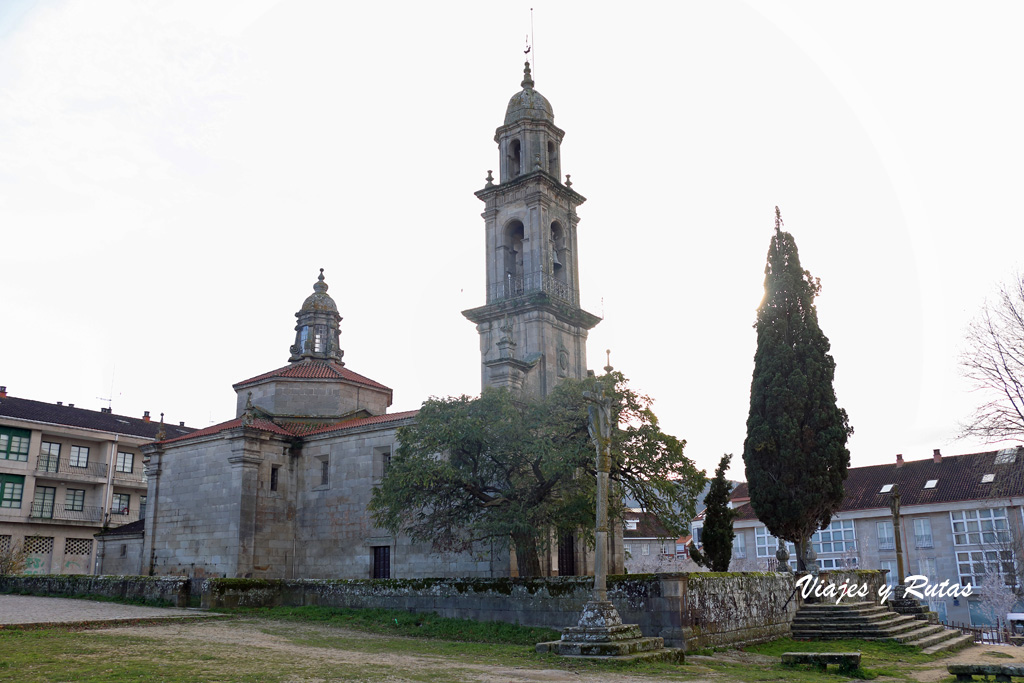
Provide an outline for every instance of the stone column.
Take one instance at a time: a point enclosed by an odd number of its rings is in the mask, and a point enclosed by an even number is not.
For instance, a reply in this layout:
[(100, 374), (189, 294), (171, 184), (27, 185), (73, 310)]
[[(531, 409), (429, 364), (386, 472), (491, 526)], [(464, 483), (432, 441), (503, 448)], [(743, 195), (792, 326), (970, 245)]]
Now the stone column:
[(243, 426), (240, 437), (233, 438), (232, 453), (228, 460), (232, 467), (232, 478), (237, 483), (238, 501), (238, 514), (236, 519), (238, 552), (233, 573), (235, 577), (251, 577), (253, 571), (255, 544), (255, 523), (256, 515), (259, 466), (263, 461), (258, 437)]

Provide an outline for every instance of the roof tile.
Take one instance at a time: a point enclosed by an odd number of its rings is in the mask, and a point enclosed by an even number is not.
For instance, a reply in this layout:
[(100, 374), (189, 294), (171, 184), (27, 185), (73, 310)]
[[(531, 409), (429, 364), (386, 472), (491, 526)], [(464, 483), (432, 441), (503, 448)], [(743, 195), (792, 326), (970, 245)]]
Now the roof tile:
[(390, 388), (373, 380), (352, 371), (337, 362), (311, 359), (306, 359), (242, 381), (237, 383), (232, 387), (236, 389), (267, 379), (276, 377), (289, 378), (320, 379), (337, 379), (392, 392)]
[[(98, 411), (19, 398), (9, 396), (0, 400), (0, 417), (32, 421), (154, 439), (160, 428), (159, 422)], [(194, 432), (194, 428), (164, 424), (166, 435), (174, 437)]]

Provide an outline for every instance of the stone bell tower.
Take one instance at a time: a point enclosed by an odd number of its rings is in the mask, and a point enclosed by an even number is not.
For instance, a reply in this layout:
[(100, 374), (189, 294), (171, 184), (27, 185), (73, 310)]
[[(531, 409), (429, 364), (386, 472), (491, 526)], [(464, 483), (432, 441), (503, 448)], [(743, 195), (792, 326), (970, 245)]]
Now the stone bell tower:
[(499, 179), (496, 185), (489, 170), (486, 186), (474, 194), (485, 203), (484, 217), (487, 292), (486, 305), (462, 312), (464, 316), (477, 325), (481, 344), (483, 387), (506, 387), (526, 395), (545, 396), (563, 378), (581, 379), (586, 376), (586, 338), (600, 318), (580, 308), (576, 208), (586, 199), (572, 189), (569, 176), (560, 181), (560, 146), (565, 132), (554, 125), (552, 106), (534, 87), (529, 62), (525, 63), (522, 90), (510, 99), (503, 124), (494, 134), (499, 150)]

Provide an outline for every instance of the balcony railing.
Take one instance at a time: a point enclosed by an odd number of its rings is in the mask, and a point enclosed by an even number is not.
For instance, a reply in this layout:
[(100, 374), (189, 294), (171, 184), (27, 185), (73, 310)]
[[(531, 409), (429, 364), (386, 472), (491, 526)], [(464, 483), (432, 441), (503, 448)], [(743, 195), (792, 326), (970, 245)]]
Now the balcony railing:
[(932, 535), (928, 534), (929, 535), (915, 535), (915, 542), (916, 548), (933, 548), (933, 539)]
[(894, 538), (880, 538), (878, 542), (878, 550), (895, 550), (895, 542)]
[(525, 276), (515, 276), (508, 273), (504, 279), (492, 284), (491, 288), (492, 300), (500, 300), (513, 298), (529, 294), (542, 292), (553, 298), (566, 302), (573, 305), (577, 305), (577, 298), (570, 284), (545, 273), (535, 273)]
[(746, 555), (744, 550), (738, 550), (734, 548), (731, 557), (734, 559), (745, 559)]
[(134, 509), (127, 509), (119, 511), (113, 510), (110, 512), (107, 522), (110, 527), (117, 527), (140, 520), (140, 510), (136, 508)]
[(36, 471), (44, 476), (48, 474), (107, 478), (107, 463), (98, 461), (87, 463), (84, 467), (72, 466), (68, 459), (55, 456), (39, 455)]
[(96, 506), (85, 506), (79, 507), (58, 503), (33, 502), (31, 506), (30, 518), (34, 520), (52, 520), (74, 522), (94, 523), (98, 524), (102, 521), (103, 513), (102, 507)]
[(129, 472), (120, 471), (115, 469), (114, 474), (114, 480), (135, 484), (142, 484), (146, 482), (146, 477), (143, 467), (139, 466), (134, 468), (133, 471)]

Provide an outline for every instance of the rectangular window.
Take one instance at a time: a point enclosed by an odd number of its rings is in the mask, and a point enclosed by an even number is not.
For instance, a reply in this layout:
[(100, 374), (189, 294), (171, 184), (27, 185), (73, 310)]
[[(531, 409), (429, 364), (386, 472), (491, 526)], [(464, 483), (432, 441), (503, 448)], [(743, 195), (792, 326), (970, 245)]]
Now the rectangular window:
[(918, 560), (918, 573), (929, 578), (930, 583), (939, 583), (938, 579), (937, 564), (936, 559), (932, 558), (922, 558)]
[(329, 460), (325, 458), (326, 459), (321, 460), (321, 467), (320, 486), (329, 486), (329, 481), (330, 467)]
[(758, 558), (775, 558), (778, 547), (778, 539), (768, 533), (767, 527), (760, 526), (755, 529), (756, 554)]
[(126, 544), (122, 544), (120, 547), (120, 557), (126, 557), (127, 553), (127, 548)]
[(270, 474), (270, 491), (277, 491), (279, 483), (279, 466), (272, 466)]
[(111, 512), (112, 515), (120, 514), (125, 515), (129, 514), (130, 510), (130, 494), (115, 493), (112, 497)]
[(25, 477), (20, 475), (14, 475), (0, 474), (0, 507), (5, 508), (20, 508), (22, 500), (23, 490)]
[(929, 548), (933, 547), (933, 541), (930, 520), (929, 518), (914, 518), (915, 547), (920, 548)]
[(847, 558), (843, 557), (835, 557), (833, 558), (819, 558), (816, 560), (820, 570), (832, 570), (853, 569), (858, 566), (858, 557), (852, 557)]
[(42, 443), (37, 469), (44, 472), (55, 473), (58, 471), (59, 463), (60, 447), (60, 443), (46, 442)]
[(19, 461), (27, 461), (28, 456), (31, 432), (26, 430), (11, 428), (0, 428), (0, 459), (5, 459)]
[(68, 488), (66, 492), (66, 499), (65, 506), (67, 511), (83, 511), (84, 503), (85, 490), (75, 489)]
[(895, 561), (881, 561), (879, 564), (881, 570), (888, 570), (886, 577), (886, 586), (895, 587), (898, 581), (898, 573), (897, 566)]
[(37, 486), (35, 490), (35, 496), (32, 506), (31, 517), (51, 519), (53, 515), (56, 487)]
[(632, 553), (632, 549), (631, 544), (625, 542), (623, 546), (624, 552), (627, 558), (631, 556)]
[(147, 504), (147, 496), (139, 496), (139, 519), (145, 519), (146, 508)]
[(134, 453), (118, 452), (117, 455), (115, 470), (118, 472), (127, 473), (133, 472)]
[(879, 550), (895, 550), (895, 542), (893, 525), (891, 521), (876, 522), (876, 528)]
[(972, 545), (1006, 543), (1010, 543), (1010, 534), (1007, 517), (1006, 508), (994, 508), (989, 509), (958, 511), (950, 511), (955, 545)]
[(69, 465), (72, 467), (84, 468), (88, 466), (89, 454), (89, 447), (85, 447), (74, 445), (72, 445), (70, 451), (70, 456)]
[(839, 554), (849, 551), (855, 551), (854, 520), (835, 520), (825, 529), (817, 532), (811, 538), (812, 546), (817, 554)]
[(732, 557), (736, 559), (745, 559), (745, 538), (743, 533), (739, 532), (734, 536)]
[(1003, 581), (1007, 586), (1015, 586), (1014, 556), (1012, 550), (985, 550), (981, 551), (973, 551), (957, 552), (956, 554), (961, 585), (981, 586), (987, 583), (992, 584), (999, 580)]
[(372, 577), (376, 579), (390, 579), (390, 546), (372, 546), (373, 560)]
[(645, 556), (650, 554), (650, 544), (648, 543), (644, 543), (641, 545), (641, 549), (642, 555), (646, 555)]

